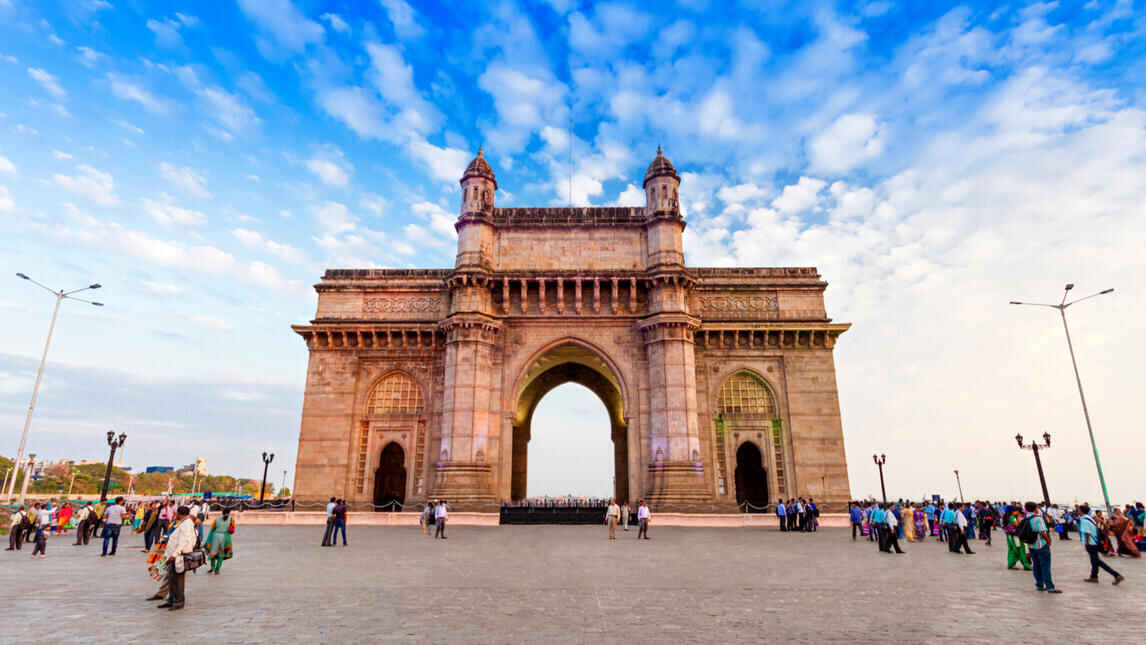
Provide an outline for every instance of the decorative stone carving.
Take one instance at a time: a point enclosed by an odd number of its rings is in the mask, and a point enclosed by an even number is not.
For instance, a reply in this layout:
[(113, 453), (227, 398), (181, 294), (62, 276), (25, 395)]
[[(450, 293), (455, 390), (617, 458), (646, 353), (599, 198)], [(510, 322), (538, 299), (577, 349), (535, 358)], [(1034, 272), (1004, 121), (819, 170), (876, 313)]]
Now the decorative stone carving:
[(763, 315), (778, 316), (779, 310), (777, 294), (772, 294), (734, 295), (703, 295), (698, 298), (702, 314), (734, 314)]
[(380, 296), (378, 297), (366, 297), (363, 309), (367, 313), (436, 313), (440, 311), (442, 306), (442, 298), (438, 296)]

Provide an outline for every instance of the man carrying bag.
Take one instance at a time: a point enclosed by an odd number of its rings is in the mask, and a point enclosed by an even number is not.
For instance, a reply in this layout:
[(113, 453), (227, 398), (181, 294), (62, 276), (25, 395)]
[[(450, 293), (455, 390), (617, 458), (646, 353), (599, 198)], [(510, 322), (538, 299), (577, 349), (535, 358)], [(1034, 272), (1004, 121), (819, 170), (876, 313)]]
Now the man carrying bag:
[[(160, 609), (178, 610), (183, 608), (185, 603), (184, 586), (188, 564), (186, 556), (190, 555), (196, 549), (197, 533), (194, 522), (190, 517), (190, 509), (186, 506), (181, 506), (177, 508), (176, 527), (169, 537), (164, 554), (166, 565), (168, 569), (169, 591), (168, 599), (156, 607)], [(192, 564), (192, 570), (200, 564)]]

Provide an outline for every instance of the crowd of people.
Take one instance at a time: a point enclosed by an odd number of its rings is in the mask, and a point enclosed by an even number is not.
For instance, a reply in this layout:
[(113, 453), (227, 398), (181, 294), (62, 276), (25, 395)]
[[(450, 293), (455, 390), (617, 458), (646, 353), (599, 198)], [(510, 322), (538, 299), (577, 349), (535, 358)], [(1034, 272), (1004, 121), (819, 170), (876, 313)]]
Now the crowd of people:
[(208, 563), (208, 573), (219, 575), (224, 561), (233, 557), (233, 536), (237, 524), (227, 507), (209, 524), (210, 505), (204, 500), (192, 499), (181, 505), (173, 498), (140, 501), (127, 504), (122, 496), (108, 502), (39, 502), (13, 509), (9, 518), (9, 545), (7, 551), (20, 552), (25, 542), (33, 542), (32, 558), (47, 558), (47, 543), (50, 536), (66, 536), (70, 530), (75, 532), (74, 546), (86, 546), (94, 536), (102, 539), (101, 557), (114, 557), (118, 554), (121, 531), (127, 530), (142, 535), (148, 573), (157, 583), (156, 592), (146, 600), (163, 602), (156, 606), (161, 609), (178, 610), (185, 606), (185, 575)]
[(1072, 533), (1077, 532), (1090, 559), (1091, 571), (1085, 582), (1097, 584), (1100, 569), (1110, 574), (1115, 585), (1125, 581), (1124, 576), (1103, 561), (1102, 557), (1140, 558), (1146, 546), (1146, 510), (1142, 503), (1113, 508), (1110, 517), (1086, 504), (1069, 507), (1034, 503), (976, 501), (969, 503), (934, 500), (918, 502), (899, 500), (893, 503), (851, 502), (848, 506), (853, 541), (862, 536), (877, 544), (882, 553), (904, 553), (898, 541), (919, 542), (932, 538), (947, 544), (949, 552), (973, 555), (970, 544), (978, 540), (991, 547), (995, 530), (1002, 530), (1006, 538), (1008, 570), (1020, 566), (1032, 572), (1037, 590), (1058, 594), (1051, 572), (1051, 544), (1056, 534), (1059, 541), (1070, 541)]
[(784, 532), (814, 532), (818, 529), (819, 523), (820, 511), (813, 498), (800, 498), (790, 498), (786, 503), (783, 499), (777, 501), (775, 512), (778, 517), (780, 530)]

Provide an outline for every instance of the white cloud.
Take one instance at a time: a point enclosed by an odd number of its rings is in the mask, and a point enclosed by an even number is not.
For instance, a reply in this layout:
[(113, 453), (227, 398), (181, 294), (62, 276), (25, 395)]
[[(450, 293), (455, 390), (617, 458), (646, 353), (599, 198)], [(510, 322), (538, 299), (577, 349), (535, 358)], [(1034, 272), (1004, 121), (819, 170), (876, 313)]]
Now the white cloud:
[(66, 92), (60, 85), (57, 77), (40, 68), (28, 68), (28, 75), (35, 81), (46, 91), (54, 96), (62, 98), (66, 96)]
[(123, 120), (114, 120), (113, 123), (138, 135), (144, 134), (143, 130), (135, 125)]
[(646, 206), (646, 196), (644, 190), (634, 184), (629, 184), (620, 194), (617, 199), (616, 204), (618, 206), (642, 207)]
[(142, 284), (147, 290), (155, 294), (163, 296), (174, 296), (182, 294), (185, 290), (183, 287), (176, 285), (149, 281), (143, 281)]
[(641, 38), (651, 27), (652, 22), (649, 16), (630, 7), (617, 3), (608, 3), (595, 6), (592, 20), (577, 11), (568, 16), (569, 34), (568, 40), (571, 48), (580, 55), (592, 59), (606, 57), (622, 50), (631, 43)]
[(10, 212), (14, 210), (14, 203), (7, 188), (3, 186), (0, 186), (0, 212)]
[(217, 317), (202, 315), (195, 315), (190, 318), (192, 322), (202, 327), (217, 331), (230, 331), (234, 329), (232, 325)]
[(145, 26), (153, 33), (157, 44), (162, 47), (171, 48), (183, 47), (183, 39), (179, 32), (182, 25), (180, 21), (169, 18), (160, 20), (152, 19), (148, 19)]
[(251, 108), (237, 96), (217, 86), (207, 86), (197, 92), (209, 112), (209, 116), (213, 119), (229, 133), (233, 135), (242, 135), (257, 127), (260, 121)]
[(199, 25), (200, 21), (196, 16), (176, 12), (175, 15), (177, 20), (185, 27), (192, 28)]
[(164, 202), (159, 202), (144, 198), (142, 202), (145, 213), (159, 224), (168, 227), (178, 226), (199, 227), (205, 224), (207, 218), (202, 212), (179, 207), (168, 200)]
[[(67, 153), (56, 149), (53, 149), (51, 152), (54, 159), (60, 160), (69, 160), (73, 158), (73, 155)], [(3, 163), (4, 162), (0, 161), (0, 170), (3, 170)]]
[(288, 0), (239, 0), (239, 6), (249, 19), (257, 25), (261, 34), (256, 41), (261, 53), (270, 58), (281, 58), (285, 55), (302, 53), (308, 45), (321, 43), (323, 39), (323, 29), (321, 25), (308, 19)]
[(380, 101), (370, 92), (360, 87), (338, 87), (320, 91), (317, 96), (318, 102), (325, 112), (343, 123), (361, 137), (390, 141), (396, 140), (399, 135), (392, 129), (388, 127), (388, 121)]
[(16, 169), (13, 163), (9, 159), (2, 155), (0, 155), (0, 173), (16, 173)]
[(110, 72), (107, 77), (112, 92), (117, 98), (138, 103), (150, 112), (161, 115), (167, 114), (170, 110), (168, 102), (157, 97), (144, 87), (131, 80)]
[(883, 150), (885, 133), (873, 114), (844, 114), (838, 118), (824, 131), (812, 139), (809, 148), (809, 156), (813, 168), (827, 173), (843, 173), (879, 156)]
[(817, 204), (820, 198), (819, 194), (827, 184), (824, 180), (806, 177), (800, 177), (796, 184), (785, 186), (780, 196), (773, 200), (771, 205), (783, 214), (797, 214), (809, 210)]
[(326, 185), (337, 187), (346, 187), (350, 181), (350, 175), (353, 171), (353, 167), (344, 157), (341, 151), (333, 146), (325, 146), (320, 152), (305, 162), (305, 166)]
[(425, 29), (416, 20), (414, 10), (403, 0), (379, 0), (394, 28), (395, 33), (400, 39), (407, 40), (419, 38), (425, 33)]
[(469, 161), (471, 153), (453, 148), (441, 148), (422, 140), (414, 140), (409, 143), (406, 148), (410, 155), (424, 164), (434, 179), (446, 182), (459, 180)]
[(520, 67), (500, 62), (490, 64), (478, 79), (478, 86), (492, 97), (499, 121), (483, 129), (483, 133), (490, 144), (488, 149), (504, 154), (520, 152), (535, 133), (547, 126), (565, 123), (569, 111), (566, 103), (568, 88), (546, 69), (535, 67)]
[(715, 195), (726, 204), (739, 204), (750, 201), (760, 200), (767, 196), (768, 192), (763, 188), (751, 183), (730, 186), (726, 186), (719, 189)]
[(343, 203), (328, 201), (322, 204), (312, 207), (312, 213), (320, 230), (328, 234), (336, 234), (356, 229), (357, 219)]
[(115, 183), (112, 175), (85, 164), (76, 166), (78, 173), (73, 176), (58, 174), (53, 175), (53, 181), (62, 188), (87, 199), (98, 205), (105, 206), (116, 206), (120, 201), (115, 191)]
[(288, 244), (281, 244), (266, 238), (256, 231), (240, 228), (232, 229), (232, 235), (245, 246), (264, 251), (292, 264), (297, 265), (309, 264), (309, 260), (300, 250)]
[(77, 46), (76, 49), (79, 53), (79, 60), (81, 64), (90, 69), (99, 64), (107, 58), (106, 54), (85, 46)]
[(363, 193), (360, 198), (360, 203), (363, 208), (371, 212), (378, 217), (382, 216), (389, 205), (388, 200), (379, 195), (371, 193)]
[(160, 173), (167, 180), (184, 191), (194, 196), (202, 198), (210, 198), (211, 194), (206, 188), (206, 179), (202, 174), (189, 167), (175, 166), (167, 162), (160, 162)]
[(335, 31), (341, 33), (350, 33), (350, 26), (338, 14), (330, 13), (325, 13), (320, 16), (320, 19), (327, 21), (331, 28)]

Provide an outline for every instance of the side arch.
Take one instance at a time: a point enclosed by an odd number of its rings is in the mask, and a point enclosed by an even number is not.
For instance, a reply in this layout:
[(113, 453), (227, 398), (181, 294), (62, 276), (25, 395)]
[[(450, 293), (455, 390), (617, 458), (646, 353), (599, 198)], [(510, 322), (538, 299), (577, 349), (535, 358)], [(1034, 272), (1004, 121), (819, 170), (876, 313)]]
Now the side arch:
[(737, 365), (729, 371), (711, 396), (714, 456), (718, 492), (734, 496), (743, 509), (746, 501), (753, 506), (760, 507), (776, 500), (759, 498), (755, 470), (748, 471), (751, 482), (745, 479), (742, 450), (746, 443), (751, 443), (758, 452), (763, 495), (791, 495), (788, 485), (788, 459), (790, 439), (783, 426), (781, 404), (776, 386), (759, 371), (749, 366)]

